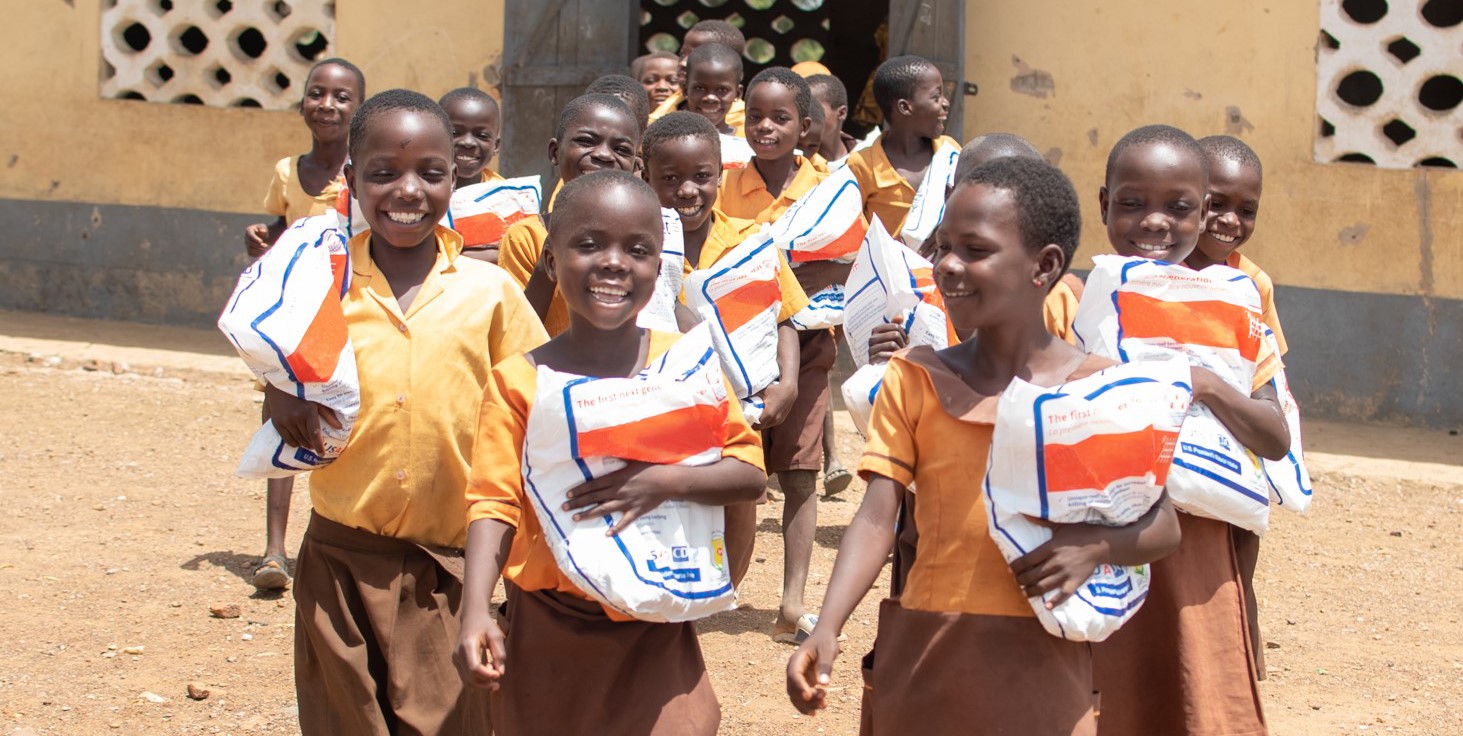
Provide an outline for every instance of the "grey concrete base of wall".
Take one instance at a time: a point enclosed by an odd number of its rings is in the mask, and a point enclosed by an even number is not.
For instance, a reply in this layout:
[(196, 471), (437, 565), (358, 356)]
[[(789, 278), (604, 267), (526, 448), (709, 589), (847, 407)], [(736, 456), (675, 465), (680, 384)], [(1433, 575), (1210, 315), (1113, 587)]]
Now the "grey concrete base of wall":
[[(242, 233), (245, 225), (263, 220), (258, 216), (176, 209), (0, 200), (0, 220), (5, 234), (0, 246), (0, 309), (184, 326), (212, 327), (241, 270), (247, 265)], [(1277, 303), (1289, 343), (1288, 374), (1305, 413), (1309, 416), (1389, 422), (1440, 428), (1463, 427), (1463, 301), (1334, 291), (1277, 286)], [(839, 379), (851, 369), (844, 348), (836, 374)]]
[(0, 309), (198, 327), (212, 327), (247, 260), (244, 249), (244, 226), (267, 219), (261, 215), (244, 215), (183, 209), (0, 200), (0, 233)]

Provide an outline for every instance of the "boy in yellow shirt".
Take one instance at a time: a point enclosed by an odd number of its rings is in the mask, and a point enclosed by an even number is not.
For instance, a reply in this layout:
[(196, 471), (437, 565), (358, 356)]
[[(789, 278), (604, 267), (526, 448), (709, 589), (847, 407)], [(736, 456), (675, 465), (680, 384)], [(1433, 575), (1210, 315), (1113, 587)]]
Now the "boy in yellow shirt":
[(803, 78), (784, 67), (769, 67), (756, 75), (746, 87), (747, 111), (747, 141), (754, 154), (748, 167), (726, 171), (720, 190), (720, 208), (730, 216), (753, 220), (761, 224), (773, 222), (793, 204), (827, 176), (816, 169), (808, 157), (797, 155), (797, 146), (812, 124), (810, 109), (813, 105), (809, 86)]
[(957, 142), (943, 134), (949, 106), (940, 72), (929, 60), (915, 56), (900, 56), (888, 60), (879, 66), (873, 78), (873, 94), (882, 111), (887, 127), (873, 145), (849, 155), (847, 164), (856, 177), (862, 192), (865, 216), (871, 223), (876, 215), (891, 235), (898, 237), (911, 204), (928, 170), (936, 148), (943, 142), (958, 146)]
[[(591, 94), (575, 98), (565, 105), (559, 116), (555, 137), (548, 144), (549, 161), (558, 169), (561, 183), (567, 183), (583, 173), (612, 168), (634, 172), (641, 136), (641, 125), (628, 105), (615, 95)], [(507, 230), (500, 245), (499, 264), (520, 285), (550, 337), (561, 333), (569, 325), (567, 308), (543, 265), (541, 257), (547, 241), (547, 228), (555, 201), (551, 196), (543, 215), (522, 219)]]
[[(349, 242), (352, 280), (342, 304), (359, 372), (361, 410), (343, 454), (311, 475), (312, 516), (301, 546), (296, 584), (295, 675), (301, 731), (305, 734), (485, 733), (487, 728), (486, 699), (463, 690), (451, 663), (461, 601), (462, 550), (468, 536), (461, 503), (481, 397), (495, 361), (540, 345), (546, 337), (517, 286), (497, 268), (460, 256), (461, 236), (437, 224), (448, 209), (455, 173), (449, 119), (435, 102), (415, 92), (391, 89), (366, 101), (351, 122), (350, 155), (344, 175), (371, 228)], [(269, 387), (265, 398), (279, 434), (293, 445), (320, 451), (319, 422), (337, 422), (330, 410)]]

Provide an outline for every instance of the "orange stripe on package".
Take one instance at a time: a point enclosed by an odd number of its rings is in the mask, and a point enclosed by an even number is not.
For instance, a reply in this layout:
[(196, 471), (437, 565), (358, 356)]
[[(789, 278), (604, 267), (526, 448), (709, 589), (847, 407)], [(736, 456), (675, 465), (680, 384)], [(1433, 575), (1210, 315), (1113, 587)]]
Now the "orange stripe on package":
[(718, 462), (723, 449), (729, 408), (723, 375), (710, 339), (710, 326), (702, 325), (687, 333), (637, 376), (629, 378), (589, 378), (538, 367), (538, 386), (526, 429), (522, 464), (525, 490), (560, 570), (583, 592), (608, 607), (645, 621), (691, 621), (736, 606), (727, 560), (723, 508), (679, 500), (666, 501), (613, 538), (604, 533), (620, 520), (618, 514), (589, 515), (580, 521), (562, 507), (570, 490), (624, 467), (627, 461), (697, 466)]
[(359, 411), (360, 398), (356, 364), (340, 299), (349, 288), (350, 267), (348, 250), (336, 216), (329, 213), (300, 220), (283, 232), (273, 247), (242, 273), (218, 321), (218, 328), (228, 337), (255, 376), (282, 391), (333, 409), (343, 425), (339, 430), (322, 423), (325, 451), (322, 455), (286, 444), (270, 421), (263, 422), (246, 448), (235, 473), (244, 478), (285, 477), (326, 465), (342, 452)]
[(475, 184), (458, 189), (453, 192), (447, 225), (462, 235), (465, 249), (499, 243), (507, 229), (520, 220), (539, 214), (541, 210), (542, 193), (539, 175)]
[[(1001, 395), (984, 484), (991, 535), (1009, 562), (1037, 548), (1053, 536), (1048, 523), (1088, 523), (1119, 526), (1138, 521), (1161, 497), (1181, 428), (1192, 400), (1188, 364), (1181, 354), (1171, 352), (1159, 358), (1115, 366), (1056, 387), (1044, 388), (1016, 378)], [(1048, 611), (1045, 599), (1031, 599), (1032, 608), (1050, 634), (1075, 641), (1102, 641), (1135, 613), (1146, 595), (1150, 576), (1147, 567), (1102, 566), (1065, 602)]]
[(744, 138), (733, 135), (719, 134), (723, 170), (740, 169), (747, 167), (754, 156), (754, 152)]
[(726, 376), (746, 412), (748, 423), (755, 423), (758, 417), (757, 405), (749, 402), (753, 397), (779, 378), (777, 359), (777, 320), (781, 306), (781, 292), (777, 278), (780, 264), (774, 242), (762, 230), (731, 250), (710, 268), (695, 271), (685, 278), (683, 289), (689, 307), (710, 325), (710, 336)]
[(766, 230), (779, 248), (787, 252), (789, 261), (795, 264), (812, 261), (829, 260), (851, 262), (861, 245), (869, 228), (863, 216), (863, 203), (858, 183), (852, 171), (845, 168), (834, 172), (813, 187), (795, 202)]
[[(1181, 265), (1104, 254), (1095, 258), (1073, 325), (1079, 344), (1089, 352), (1125, 362), (1151, 359), (1173, 350), (1183, 353), (1191, 364), (1208, 369), (1244, 395), (1250, 395), (1264, 333), (1258, 292), (1252, 280), (1240, 271), (1218, 264), (1197, 272)], [(1192, 514), (1218, 519), (1261, 534), (1267, 529), (1272, 489), (1260, 460), (1202, 403), (1192, 404), (1176, 445), (1167, 486), (1176, 507)]]

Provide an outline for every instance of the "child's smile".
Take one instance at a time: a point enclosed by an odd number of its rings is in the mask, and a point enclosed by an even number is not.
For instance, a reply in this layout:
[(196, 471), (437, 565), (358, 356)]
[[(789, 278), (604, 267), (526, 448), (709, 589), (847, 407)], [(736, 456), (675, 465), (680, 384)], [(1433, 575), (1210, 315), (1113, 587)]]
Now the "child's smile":
[(697, 232), (708, 220), (717, 198), (720, 178), (720, 149), (701, 137), (687, 136), (663, 142), (646, 163), (648, 180), (663, 207), (673, 208), (680, 217), (685, 232)]
[(429, 113), (410, 110), (396, 110), (383, 114), (364, 139), (358, 142), (352, 162), (347, 168), (348, 183), (376, 237), (395, 247), (408, 248), (422, 244), (433, 237), (435, 227), (448, 205), (454, 180), (454, 167), (449, 157), (452, 148), (448, 132), (440, 120)]
[(1100, 189), (1099, 198), (1111, 245), (1118, 254), (1176, 263), (1181, 262), (1194, 250), (1204, 225), (1205, 179), (1203, 164), (1193, 152), (1165, 143), (1132, 146), (1122, 152), (1115, 162), (1108, 185)]

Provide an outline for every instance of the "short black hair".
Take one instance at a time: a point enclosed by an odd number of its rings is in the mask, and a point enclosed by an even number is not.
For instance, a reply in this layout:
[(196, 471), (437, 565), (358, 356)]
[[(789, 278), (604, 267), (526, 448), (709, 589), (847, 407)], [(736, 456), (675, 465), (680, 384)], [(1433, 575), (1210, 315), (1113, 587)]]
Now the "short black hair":
[(633, 60), (631, 64), (631, 76), (638, 80), (644, 73), (645, 67), (651, 60), (662, 59), (672, 61), (679, 62), (679, 56), (671, 52), (657, 51), (642, 55)]
[(954, 177), (957, 182), (979, 165), (1000, 158), (1015, 157), (1035, 159), (1043, 159), (1042, 155), (1029, 141), (1015, 134), (997, 132), (979, 136), (970, 140), (961, 150)]
[[(600, 192), (612, 187), (628, 187), (638, 196), (643, 197), (652, 203), (658, 214), (660, 209), (660, 200), (652, 188), (641, 178), (634, 174), (617, 169), (607, 169), (593, 172), (579, 176), (565, 184), (555, 200), (554, 215), (550, 220), (550, 229), (551, 233), (555, 226), (570, 222), (575, 209), (583, 206), (579, 201), (594, 193)], [(658, 225), (653, 231), (658, 234), (663, 234), (662, 229)]]
[(1063, 272), (1069, 269), (1080, 240), (1081, 220), (1079, 200), (1071, 182), (1059, 169), (1043, 160), (1018, 157), (1007, 157), (993, 160), (976, 167), (957, 183), (957, 187), (969, 184), (980, 184), (1010, 192), (1017, 208), (1017, 221), (1023, 244), (1033, 254), (1050, 243), (1062, 247), (1065, 262)]
[(827, 74), (819, 74), (806, 78), (814, 94), (818, 96), (832, 108), (848, 107), (848, 95), (845, 85), (837, 77)]
[(826, 115), (821, 104), (814, 102), (809, 106), (809, 117), (812, 119), (813, 127), (820, 130), (826, 121)]
[(444, 109), (450, 104), (462, 101), (472, 101), (481, 103), (495, 111), (499, 111), (499, 103), (492, 96), (481, 90), (474, 87), (459, 87), (446, 93), (438, 100), (438, 104)]
[(879, 66), (874, 73), (872, 89), (875, 100), (886, 119), (890, 118), (895, 105), (899, 99), (910, 99), (915, 95), (919, 77), (926, 71), (935, 67), (931, 61), (923, 57), (908, 55), (888, 59)]
[(420, 112), (435, 118), (441, 125), (449, 140), (451, 139), (451, 122), (441, 106), (430, 98), (416, 91), (404, 89), (392, 89), (374, 95), (361, 104), (354, 114), (350, 122), (348, 145), (348, 154), (355, 159), (359, 146), (366, 136), (370, 126), (383, 114), (399, 111)]
[(739, 84), (743, 73), (743, 67), (741, 54), (725, 44), (717, 43), (708, 43), (698, 47), (687, 57), (686, 66), (687, 83), (694, 67), (703, 64), (720, 64), (733, 67)]
[(618, 97), (627, 102), (643, 127), (650, 113), (650, 101), (644, 86), (632, 77), (620, 74), (612, 74), (599, 77), (587, 86), (585, 94), (607, 93)]
[(575, 97), (565, 104), (558, 117), (555, 129), (555, 139), (562, 139), (571, 122), (586, 111), (595, 108), (603, 108), (622, 114), (632, 122), (637, 139), (642, 132), (643, 118), (636, 119), (635, 113), (625, 101), (616, 95), (604, 93), (592, 93)]
[(1202, 138), (1197, 141), (1207, 156), (1235, 161), (1246, 167), (1253, 167), (1258, 175), (1263, 176), (1263, 170), (1261, 162), (1255, 151), (1248, 145), (1238, 138), (1227, 135), (1215, 135)]
[(318, 69), (327, 66), (338, 66), (350, 72), (357, 79), (359, 96), (364, 100), (366, 93), (366, 85), (365, 76), (361, 69), (352, 63), (344, 59), (336, 57), (332, 57), (314, 63), (307, 74), (306, 81)]
[(647, 169), (651, 160), (666, 143), (685, 138), (695, 138), (705, 141), (712, 149), (718, 158), (718, 168), (720, 168), (720, 135), (711, 122), (699, 114), (687, 111), (674, 111), (660, 118), (650, 125), (643, 136), (641, 155)]
[(1121, 154), (1131, 147), (1161, 144), (1171, 145), (1191, 152), (1199, 162), (1207, 180), (1208, 170), (1207, 157), (1204, 150), (1190, 134), (1176, 127), (1160, 124), (1154, 124), (1137, 128), (1124, 135), (1113, 147), (1108, 157), (1105, 170), (1104, 184), (1109, 184), (1117, 161)]
[(707, 34), (713, 36), (714, 42), (730, 47), (739, 54), (745, 51), (746, 41), (745, 36), (740, 30), (730, 23), (724, 20), (709, 19), (697, 22), (688, 30), (687, 34), (694, 32)]
[(815, 106), (812, 96), (811, 88), (805, 79), (787, 67), (773, 66), (764, 69), (755, 75), (746, 86), (744, 96), (749, 98), (753, 89), (760, 84), (771, 83), (779, 84), (793, 91), (800, 119), (812, 117), (811, 108)]

